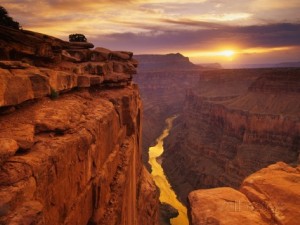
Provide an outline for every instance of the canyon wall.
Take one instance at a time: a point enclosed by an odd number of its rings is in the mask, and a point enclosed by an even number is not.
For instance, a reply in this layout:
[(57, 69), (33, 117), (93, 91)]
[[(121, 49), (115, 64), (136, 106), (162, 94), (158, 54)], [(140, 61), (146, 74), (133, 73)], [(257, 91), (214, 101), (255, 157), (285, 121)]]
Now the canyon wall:
[(114, 52), (103, 48), (89, 49), (94, 46), (89, 43), (71, 43), (38, 33), (14, 30), (0, 26), (0, 224), (65, 224), (92, 225), (100, 224), (107, 225), (118, 224), (122, 225), (149, 224), (158, 225), (158, 191), (148, 172), (143, 166), (141, 158), (141, 130), (142, 107), (138, 88), (132, 81), (132, 74), (136, 72), (137, 61), (133, 59), (131, 52)]
[(143, 117), (142, 121), (143, 125), (143, 160), (146, 165), (148, 164), (148, 155), (149, 147), (155, 145), (155, 141), (161, 134), (165, 126), (165, 120), (171, 116), (180, 113), (182, 109), (186, 91), (193, 86), (197, 82), (200, 71), (197, 66), (193, 64), (185, 57), (179, 54), (170, 54), (168, 55), (138, 55), (137, 58), (139, 61), (138, 76), (134, 76), (134, 80), (139, 86), (143, 103)]
[(197, 88), (187, 93), (183, 113), (176, 119), (174, 127), (165, 141), (165, 148), (163, 164), (164, 169), (173, 187), (177, 192), (182, 201), (186, 202), (187, 195), (190, 191), (201, 188), (207, 188), (227, 186), (238, 188), (245, 177), (262, 168), (279, 161), (295, 164), (299, 163), (300, 137), (300, 105), (299, 101), (300, 95), (300, 69), (254, 69), (252, 70), (228, 70), (208, 71), (202, 74)]
[(295, 225), (299, 224), (300, 212), (299, 213), (300, 191), (300, 166), (292, 167), (282, 162), (279, 162), (250, 175), (243, 181), (239, 191), (232, 188), (226, 187), (199, 190), (191, 192), (188, 197), (189, 203), (189, 216), (192, 225), (217, 224), (228, 225), (237, 224), (254, 225), (252, 224), (271, 225)]

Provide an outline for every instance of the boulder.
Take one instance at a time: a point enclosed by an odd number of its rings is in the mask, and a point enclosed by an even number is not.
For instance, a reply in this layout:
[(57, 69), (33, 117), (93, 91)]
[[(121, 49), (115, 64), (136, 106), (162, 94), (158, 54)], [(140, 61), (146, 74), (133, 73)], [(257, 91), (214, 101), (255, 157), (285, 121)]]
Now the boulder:
[(218, 224), (223, 225), (230, 224), (266, 224), (295, 225), (299, 224), (300, 212), (299, 213), (300, 193), (300, 166), (292, 167), (282, 162), (278, 162), (247, 177), (243, 182), (240, 188), (240, 191), (227, 187), (208, 189), (201, 189), (190, 193), (188, 197), (189, 205), (189, 214), (192, 225), (209, 224)]
[(191, 220), (191, 225), (203, 225), (207, 224), (220, 225), (229, 225), (238, 224), (251, 225), (255, 224), (260, 225), (267, 225), (262, 219), (260, 215), (255, 209), (251, 203), (244, 194), (232, 188), (222, 187), (224, 188), (220, 188), (206, 189), (194, 191), (189, 194), (188, 198), (190, 209), (189, 215)]
[(274, 221), (279, 224), (291, 225), (295, 225), (299, 223), (300, 213), (299, 209), (300, 199), (300, 165), (294, 168), (282, 162), (278, 162), (251, 175), (244, 180), (240, 188), (241, 192), (245, 194), (252, 203), (257, 211), (263, 216), (263, 218), (271, 223)]

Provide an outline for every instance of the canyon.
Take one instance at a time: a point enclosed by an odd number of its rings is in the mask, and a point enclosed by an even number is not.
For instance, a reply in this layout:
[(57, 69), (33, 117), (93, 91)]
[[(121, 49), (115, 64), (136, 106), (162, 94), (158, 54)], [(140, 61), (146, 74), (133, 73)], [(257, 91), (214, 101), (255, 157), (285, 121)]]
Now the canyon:
[[(149, 170), (148, 159), (148, 151), (149, 147), (155, 145), (156, 138), (158, 138), (162, 132), (165, 126), (165, 120), (169, 117), (179, 113), (181, 110), (184, 100), (186, 91), (190, 88), (198, 81), (199, 69), (197, 66), (192, 64), (187, 58), (182, 55), (177, 53), (178, 54), (158, 55), (159, 56), (151, 55), (137, 55), (136, 57), (139, 61), (138, 76), (134, 76), (133, 80), (138, 84), (143, 102), (143, 117), (142, 122), (144, 127), (143, 132), (142, 144), (143, 150), (143, 161)], [(160, 64), (157, 66), (155, 64), (161, 60)]]
[[(299, 218), (296, 208), (300, 199), (299, 188), (299, 169), (293, 168), (299, 164), (299, 122), (300, 72), (299, 68), (235, 69), (187, 68), (186, 58), (182, 57), (183, 66), (181, 68), (178, 54), (174, 54), (176, 67), (172, 68), (171, 58), (173, 54), (168, 54), (164, 61), (165, 68), (160, 64), (157, 69), (148, 65), (155, 65), (153, 57), (140, 56), (139, 60), (141, 64), (145, 64), (139, 72), (140, 76), (135, 78), (140, 87), (145, 110), (143, 121), (144, 126), (143, 141), (143, 149), (147, 154), (149, 146), (154, 146), (156, 137), (160, 135), (162, 131), (159, 127), (164, 124), (164, 120), (172, 115), (178, 115), (168, 137), (164, 140), (164, 152), (160, 160), (168, 179), (180, 200), (189, 207), (190, 224), (238, 224), (241, 219), (247, 224), (298, 224), (292, 218)], [(279, 214), (284, 215), (286, 210), (291, 210), (286, 216), (290, 219), (283, 220), (272, 214), (276, 204), (282, 205), (288, 202)], [(269, 179), (268, 185), (261, 187), (261, 179), (254, 179), (262, 171), (269, 171), (264, 179)], [(244, 187), (245, 182), (254, 189), (250, 193), (244, 192), (249, 187)], [(291, 196), (286, 199), (276, 198), (276, 194), (280, 196)], [(230, 210), (224, 210), (224, 204), (230, 204)], [(233, 207), (244, 207), (241, 213)], [(283, 163), (273, 164), (282, 160), (289, 165)], [(271, 169), (262, 169), (272, 164)], [(272, 198), (278, 199), (274, 204)], [(292, 182), (284, 182), (285, 178)], [(273, 178), (272, 173), (278, 174)], [(240, 188), (243, 193), (236, 191)], [(145, 164), (149, 160), (144, 158)], [(253, 184), (249, 185), (249, 179)]]
[(195, 189), (227, 186), (238, 188), (246, 177), (258, 170), (279, 161), (295, 165), (299, 163), (300, 140), (299, 135), (300, 128), (299, 113), (300, 105), (299, 101), (300, 93), (300, 69), (245, 69), (243, 70), (231, 70), (209, 71), (204, 72), (200, 76), (197, 88), (192, 90), (186, 94), (185, 103), (182, 114), (176, 119), (174, 127), (165, 141), (165, 148), (163, 164), (164, 170), (182, 201), (186, 203), (188, 193)]
[(23, 30), (16, 30), (0, 26), (0, 175), (0, 224), (76, 224), (80, 225), (105, 224), (158, 224), (159, 208), (158, 191), (149, 173), (143, 166), (141, 158), (141, 116), (142, 105), (137, 86), (132, 83), (132, 76), (136, 71), (137, 63), (130, 52), (115, 52), (102, 48), (90, 49), (94, 46), (89, 43), (66, 42), (46, 35)]
[[(170, 224), (169, 219), (179, 214), (172, 207), (159, 201), (160, 193), (150, 173), (151, 167), (148, 163), (150, 146), (154, 146), (154, 163), (167, 175), (166, 179), (171, 185), (179, 200), (188, 207), (189, 223), (193, 225), (208, 224), (262, 224), (279, 224), (296, 225), (300, 216), (298, 210), (300, 199), (299, 137), (300, 131), (300, 69), (294, 68), (266, 69), (244, 69), (224, 70), (217, 64), (196, 66), (180, 53), (164, 55), (136, 55), (127, 51), (113, 51), (85, 42), (68, 42), (43, 34), (0, 26), (0, 224), (21, 225), (63, 224), (86, 225), (147, 225)], [(167, 130), (165, 120), (172, 117), (173, 124), (168, 120)], [(163, 148), (164, 152), (162, 156), (156, 153)]]

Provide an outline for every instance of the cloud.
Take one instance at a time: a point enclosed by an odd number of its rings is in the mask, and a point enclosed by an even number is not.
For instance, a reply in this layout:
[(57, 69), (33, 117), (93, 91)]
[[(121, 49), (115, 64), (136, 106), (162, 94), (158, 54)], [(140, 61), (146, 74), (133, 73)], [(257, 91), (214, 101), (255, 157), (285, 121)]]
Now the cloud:
[(210, 22), (204, 21), (195, 20), (187, 19), (181, 19), (177, 20), (173, 19), (160, 19), (161, 22), (166, 23), (179, 25), (186, 26), (194, 26), (200, 28), (200, 27), (207, 28), (215, 29), (216, 28), (221, 28), (228, 27), (228, 25), (222, 25), (224, 24)]
[(144, 4), (146, 3), (151, 4), (179, 4), (196, 3), (203, 3), (209, 1), (207, 0), (138, 0), (136, 1)]
[(300, 8), (299, 0), (282, 1), (278, 0), (254, 0), (241, 2), (234, 0), (105, 0), (42, 0), (38, 1), (30, 0), (2, 0), (1, 3), (15, 20), (20, 22), (23, 28), (52, 35), (67, 40), (69, 33), (82, 33), (86, 35), (89, 41), (94, 42), (96, 46), (102, 46), (114, 49), (125, 49), (134, 51), (138, 53), (151, 53), (186, 52), (198, 50), (211, 50), (229, 47), (243, 49), (275, 48), (279, 47), (300, 46), (300, 16), (299, 12)]
[(261, 10), (268, 11), (276, 9), (280, 9), (281, 10), (287, 8), (298, 8), (300, 7), (300, 3), (299, 0), (291, 0), (287, 1), (277, 0), (255, 0), (250, 4), (252, 9), (257, 10)]
[[(188, 53), (194, 51), (203, 51), (224, 50), (227, 48), (236, 48), (242, 51), (244, 49), (249, 49), (246, 53), (247, 53), (251, 50), (252, 54), (267, 52), (268, 50), (278, 50), (282, 51), (293, 48), (296, 46), (300, 47), (300, 41), (298, 37), (300, 36), (300, 24), (268, 24), (270, 25), (241, 27), (225, 27), (218, 29), (181, 30), (165, 30), (148, 32), (134, 33), (129, 32), (125, 33), (117, 33), (105, 35), (100, 35), (90, 40), (97, 45), (101, 45), (113, 49), (118, 50), (122, 49), (131, 50), (137, 53), (162, 53), (179, 52)], [(291, 47), (289, 48), (281, 48), (283, 47)]]
[(300, 33), (300, 24), (284, 23), (277, 24), (273, 24), (257, 26), (239, 27), (233, 28), (231, 32), (236, 34), (245, 41), (245, 43), (252, 47), (256, 46), (260, 47), (271, 46), (285, 46), (300, 45), (300, 41), (299, 37)]

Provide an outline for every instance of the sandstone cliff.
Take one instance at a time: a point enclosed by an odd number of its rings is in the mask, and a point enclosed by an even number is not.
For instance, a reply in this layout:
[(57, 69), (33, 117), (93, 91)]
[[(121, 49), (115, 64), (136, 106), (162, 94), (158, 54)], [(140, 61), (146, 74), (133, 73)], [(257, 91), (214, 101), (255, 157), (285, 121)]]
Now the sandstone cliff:
[(212, 224), (229, 225), (241, 224), (250, 225), (255, 224), (268, 225), (295, 225), (299, 224), (300, 212), (299, 213), (300, 191), (300, 166), (293, 168), (284, 163), (280, 162), (261, 170), (251, 175), (244, 180), (239, 191), (227, 187), (199, 190), (191, 192), (188, 196), (190, 208), (189, 212), (192, 225)]
[(279, 161), (283, 161), (287, 163), (299, 163), (300, 137), (300, 107), (299, 103), (300, 91), (300, 69), (265, 69), (263, 70), (227, 70), (209, 71), (200, 76), (198, 90), (194, 90), (186, 94), (184, 113), (176, 120), (175, 125), (165, 142), (165, 149), (163, 166), (174, 188), (184, 202), (190, 191), (200, 188), (208, 188), (226, 186), (237, 188), (245, 177), (259, 169)]
[(148, 173), (143, 167), (141, 159), (141, 103), (138, 87), (131, 82), (137, 64), (130, 52), (115, 52), (102, 48), (90, 49), (94, 45), (87, 43), (70, 43), (48, 36), (27, 31), (18, 31), (0, 26), (0, 198), (0, 224), (70, 224), (74, 225), (99, 224), (132, 224), (158, 224), (158, 191)]

